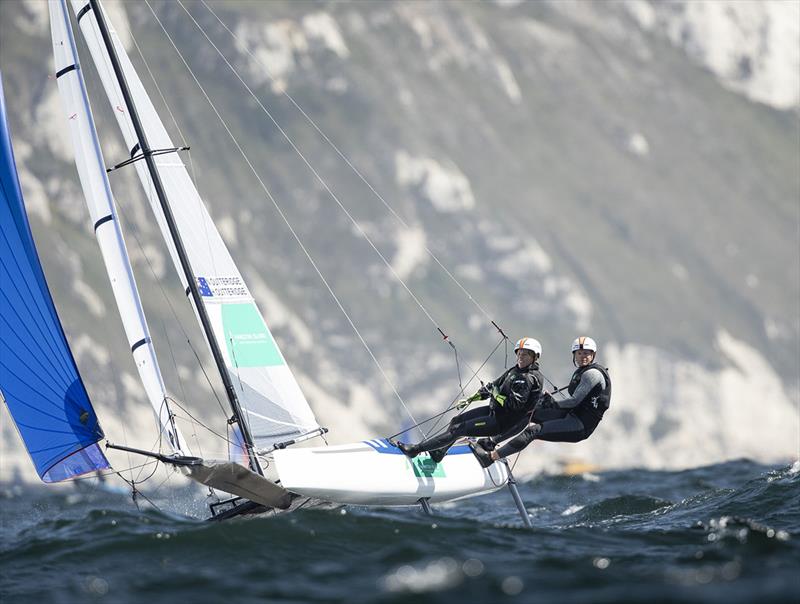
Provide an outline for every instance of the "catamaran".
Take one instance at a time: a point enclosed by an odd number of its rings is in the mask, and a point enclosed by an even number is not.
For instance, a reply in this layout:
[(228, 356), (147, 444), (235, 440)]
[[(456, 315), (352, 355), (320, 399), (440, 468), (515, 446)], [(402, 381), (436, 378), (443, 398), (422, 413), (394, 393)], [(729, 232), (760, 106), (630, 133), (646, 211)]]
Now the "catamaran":
[(99, 0), (71, 0), (72, 8), (130, 154), (113, 169), (134, 166), (187, 298), (198, 321), (224, 388), (237, 445), (229, 448), (229, 459), (206, 459), (194, 455), (174, 420), (180, 413), (171, 403), (156, 357), (157, 340), (150, 333), (129, 260), (80, 65), (66, 0), (49, 0), (56, 77), (66, 122), (70, 131), (79, 178), (117, 306), (139, 376), (162, 437), (158, 451), (148, 451), (120, 445), (104, 434), (82, 381), (54, 307), (29, 228), (13, 156), (4, 103), (0, 102), (2, 134), (2, 183), (0, 269), (3, 337), (0, 341), (0, 390), (38, 473), (44, 483), (68, 480), (90, 473), (112, 470), (100, 444), (144, 455), (180, 469), (188, 478), (231, 495), (211, 506), (211, 517), (225, 518), (246, 513), (287, 509), (301, 497), (342, 504), (404, 506), (442, 502), (488, 493), (507, 485), (524, 513), (508, 464), (497, 463), (484, 470), (466, 445), (456, 445), (439, 464), (425, 454), (410, 460), (388, 438), (375, 438), (341, 446), (294, 446), (327, 433), (317, 420), (180, 157), (185, 148), (174, 145)]

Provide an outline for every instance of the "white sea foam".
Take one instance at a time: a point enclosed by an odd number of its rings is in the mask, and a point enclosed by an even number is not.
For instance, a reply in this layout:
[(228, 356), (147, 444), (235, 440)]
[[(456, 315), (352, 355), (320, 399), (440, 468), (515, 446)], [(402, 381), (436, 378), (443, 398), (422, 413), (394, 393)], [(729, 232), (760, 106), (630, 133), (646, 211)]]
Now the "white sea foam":
[(570, 506), (561, 513), (562, 516), (567, 516), (572, 515), (583, 509), (586, 506), (580, 505), (573, 505), (571, 506)]

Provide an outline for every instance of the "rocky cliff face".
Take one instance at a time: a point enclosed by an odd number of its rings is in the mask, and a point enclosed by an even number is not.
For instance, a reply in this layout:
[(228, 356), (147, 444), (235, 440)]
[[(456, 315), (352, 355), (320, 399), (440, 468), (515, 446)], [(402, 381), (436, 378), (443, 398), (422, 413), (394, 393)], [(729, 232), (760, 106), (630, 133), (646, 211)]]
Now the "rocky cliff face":
[[(537, 445), (519, 461), (530, 468), (560, 457), (581, 456), (605, 465), (684, 466), (742, 456), (768, 461), (798, 455), (798, 344), (800, 340), (800, 130), (798, 120), (800, 35), (798, 2), (501, 2), (492, 3), (418, 2), (346, 3), (289, 2), (150, 4), (272, 196), (273, 202), (245, 162), (146, 4), (108, 4), (109, 12), (175, 138), (193, 147), (186, 161), (240, 267), (322, 423), (330, 427), (337, 442), (396, 432), (407, 420), (393, 387), (418, 417), (440, 409), (458, 393), (458, 370), (465, 382), (501, 339), (492, 319), (512, 338), (532, 334), (544, 342), (543, 368), (558, 386), (570, 376), (569, 342), (581, 332), (595, 336), (615, 382), (614, 407), (592, 439), (580, 445)], [(51, 286), (92, 395), (108, 412), (107, 433), (132, 420), (143, 444), (153, 437), (82, 201), (52, 71), (46, 3), (0, 2), (0, 57), (22, 185)], [(111, 178), (153, 331), (161, 336), (162, 367), (171, 389), (211, 424), (223, 421), (195, 355), (207, 356), (131, 169)], [(82, 60), (109, 165), (126, 155), (86, 52)], [(275, 208), (280, 208), (374, 355), (373, 361)], [(491, 379), (506, 363), (502, 344), (478, 374)], [(16, 448), (16, 436), (4, 416), (3, 447)], [(459, 348), (457, 360), (436, 329), (444, 331)]]

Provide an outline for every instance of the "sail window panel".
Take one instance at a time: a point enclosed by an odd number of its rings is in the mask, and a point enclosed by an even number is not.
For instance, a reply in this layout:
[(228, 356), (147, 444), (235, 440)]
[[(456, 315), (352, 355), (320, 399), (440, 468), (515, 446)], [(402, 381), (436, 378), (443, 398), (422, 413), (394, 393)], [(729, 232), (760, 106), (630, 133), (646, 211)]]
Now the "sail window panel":
[(105, 469), (110, 469), (110, 466), (98, 444), (92, 444), (84, 449), (77, 451), (54, 465), (42, 476), (42, 480), (47, 483), (58, 482), (71, 479), (85, 474), (99, 471)]

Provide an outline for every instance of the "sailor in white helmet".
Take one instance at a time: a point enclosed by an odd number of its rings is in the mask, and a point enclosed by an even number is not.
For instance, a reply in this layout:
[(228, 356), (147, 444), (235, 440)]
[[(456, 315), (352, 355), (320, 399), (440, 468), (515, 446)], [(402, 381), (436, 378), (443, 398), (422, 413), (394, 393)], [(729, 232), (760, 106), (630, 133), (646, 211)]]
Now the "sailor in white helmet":
[(482, 439), (472, 447), (482, 466), (487, 467), (497, 460), (522, 450), (535, 439), (556, 442), (578, 442), (589, 437), (594, 431), (610, 404), (611, 394), (611, 382), (607, 369), (595, 362), (597, 344), (591, 337), (582, 336), (575, 339), (572, 344), (573, 363), (576, 369), (567, 387), (569, 397), (556, 401), (549, 392), (544, 393), (532, 416), (532, 421), (524, 431), (499, 449), (494, 449), (496, 440), (492, 439)]
[(525, 337), (519, 340), (514, 349), (518, 362), (494, 381), (484, 385), (470, 398), (459, 401), (458, 408), (466, 408), (472, 401), (490, 399), (490, 404), (463, 413), (453, 418), (446, 430), (442, 433), (416, 444), (397, 443), (398, 448), (409, 457), (414, 457), (422, 452), (429, 451), (431, 457), (436, 463), (440, 462), (457, 439), (466, 436), (494, 437), (503, 440), (519, 433), (528, 425), (532, 412), (542, 393), (543, 377), (539, 369), (538, 361), (542, 352), (541, 345), (537, 339)]

